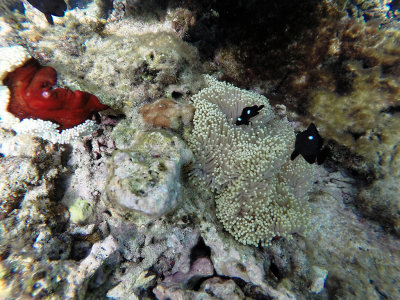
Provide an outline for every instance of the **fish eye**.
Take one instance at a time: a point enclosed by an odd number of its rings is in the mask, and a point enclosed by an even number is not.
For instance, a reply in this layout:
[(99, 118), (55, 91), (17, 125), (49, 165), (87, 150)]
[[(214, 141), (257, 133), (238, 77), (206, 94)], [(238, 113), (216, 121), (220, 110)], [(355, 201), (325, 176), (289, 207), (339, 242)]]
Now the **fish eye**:
[(238, 117), (237, 119), (238, 121), (242, 121), (242, 118)]
[(250, 108), (248, 111), (247, 109), (247, 114), (250, 114), (251, 112)]
[(308, 137), (309, 140), (313, 140), (314, 138), (315, 137), (311, 135), (309, 136)]

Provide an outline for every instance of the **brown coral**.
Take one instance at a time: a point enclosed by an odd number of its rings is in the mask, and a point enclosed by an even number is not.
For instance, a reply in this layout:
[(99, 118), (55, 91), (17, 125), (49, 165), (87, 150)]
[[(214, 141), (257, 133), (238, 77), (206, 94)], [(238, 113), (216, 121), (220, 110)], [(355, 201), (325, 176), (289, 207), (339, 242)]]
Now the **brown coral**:
[(140, 110), (140, 114), (141, 113), (146, 123), (155, 127), (163, 127), (173, 129), (179, 129), (182, 123), (185, 125), (187, 125), (192, 121), (194, 112), (194, 107), (189, 104), (184, 104), (178, 103), (172, 100), (167, 98), (163, 98), (153, 103), (144, 105)]

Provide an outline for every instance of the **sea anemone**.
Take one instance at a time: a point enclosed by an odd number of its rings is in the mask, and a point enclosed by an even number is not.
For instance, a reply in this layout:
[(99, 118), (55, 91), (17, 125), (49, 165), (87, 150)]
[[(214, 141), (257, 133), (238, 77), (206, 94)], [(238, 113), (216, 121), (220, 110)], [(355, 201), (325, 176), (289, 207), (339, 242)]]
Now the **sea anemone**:
[[(309, 210), (307, 203), (307, 193), (311, 186), (313, 175), (313, 166), (308, 164), (302, 158), (290, 162), (290, 154), (294, 145), (295, 135), (288, 121), (275, 116), (267, 98), (252, 92), (243, 90), (223, 82), (219, 82), (208, 76), (207, 80), (210, 86), (202, 90), (192, 98), (195, 107), (194, 128), (188, 139), (188, 143), (196, 158), (192, 173), (194, 181), (216, 193), (217, 216), (226, 230), (242, 243), (256, 246), (260, 243), (266, 246), (274, 236), (287, 236), (294, 231), (302, 231), (306, 228)], [(258, 114), (251, 119), (249, 125), (235, 125), (236, 121), (243, 109), (255, 105), (265, 105)]]

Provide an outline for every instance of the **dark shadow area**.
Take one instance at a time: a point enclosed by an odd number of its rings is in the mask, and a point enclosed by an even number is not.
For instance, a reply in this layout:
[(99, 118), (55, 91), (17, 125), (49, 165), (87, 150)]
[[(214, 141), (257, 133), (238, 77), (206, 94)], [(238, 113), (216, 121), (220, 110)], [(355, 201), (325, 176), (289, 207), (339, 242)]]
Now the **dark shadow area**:
[(207, 245), (206, 246), (202, 237), (200, 237), (196, 246), (192, 248), (192, 250), (190, 256), (190, 262), (191, 266), (198, 258), (206, 257), (209, 258), (211, 255), (211, 250)]
[[(202, 9), (205, 13), (199, 16), (195, 25), (189, 30), (189, 36), (187, 40), (197, 46), (203, 59), (211, 59), (215, 54), (215, 50), (219, 48), (230, 48), (236, 60), (242, 64), (244, 68), (250, 69), (254, 77), (262, 76), (266, 77), (270, 75), (275, 77), (283, 77), (294, 65), (299, 64), (306, 54), (303, 49), (294, 49), (295, 42), (302, 40), (302, 43), (309, 41), (311, 43), (315, 37), (313, 33), (325, 13), (318, 0), (294, 1), (289, 0), (277, 1), (224, 1), (215, 1), (202, 2)], [(268, 74), (264, 71), (274, 71)]]

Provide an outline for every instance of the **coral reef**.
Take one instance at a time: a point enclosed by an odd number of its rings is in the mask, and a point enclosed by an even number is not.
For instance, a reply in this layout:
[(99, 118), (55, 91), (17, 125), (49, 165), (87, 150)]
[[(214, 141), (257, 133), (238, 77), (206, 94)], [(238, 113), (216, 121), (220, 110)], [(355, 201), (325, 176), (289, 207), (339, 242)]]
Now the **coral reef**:
[[(49, 292), (61, 282), (56, 277), (65, 274), (64, 270), (70, 267), (67, 265), (53, 264), (44, 262), (44, 260), (55, 260), (68, 255), (70, 244), (68, 237), (61, 235), (59, 229), (66, 225), (68, 214), (65, 208), (58, 203), (51, 200), (49, 196), (55, 190), (55, 182), (60, 173), (59, 165), (61, 158), (61, 152), (54, 146), (36, 138), (24, 136), (15, 136), (9, 132), (4, 132), (2, 143), (2, 153), (6, 155), (0, 158), (0, 163), (3, 169), (0, 185), (2, 191), (1, 204), (6, 210), (2, 210), (2, 219), (0, 223), (1, 229), (0, 280), (6, 283), (7, 289), (1, 291), (0, 297), (9, 298), (26, 297), (30, 294), (34, 296)], [(18, 203), (10, 207), (10, 201), (14, 202), (17, 197)], [(53, 281), (52, 287), (47, 286)], [(12, 149), (13, 153), (7, 153)], [(46, 269), (48, 273), (42, 273)]]
[[(153, 299), (359, 299), (400, 298), (398, 287), (400, 258), (398, 232), (398, 168), (397, 149), (398, 79), (398, 31), (389, 28), (394, 19), (385, 18), (389, 1), (242, 1), (155, 1), (115, 0), (113, 11), (108, 11), (109, 0), (69, 1), (71, 10), (62, 18), (54, 18), (55, 26), (49, 26), (41, 14), (27, 5), (25, 13), (7, 10), (7, 16), (0, 17), (0, 46), (23, 44), (41, 64), (54, 66), (59, 72), (58, 80), (61, 85), (94, 93), (119, 110), (112, 116), (102, 116), (98, 131), (76, 143), (57, 145), (32, 136), (28, 128), (38, 128), (36, 121), (21, 122), (8, 129), (3, 127), (6, 116), (2, 115), (0, 136), (0, 298)], [(307, 165), (302, 157), (288, 161), (294, 145), (293, 126), (300, 131), (315, 120), (325, 140), (332, 139), (349, 153), (357, 154), (362, 165), (381, 179), (367, 186), (358, 178), (353, 178), (341, 168), (353, 164), (355, 160), (343, 151), (334, 151), (324, 166)], [(204, 85), (198, 55), (193, 45), (197, 46), (206, 66), (220, 78), (229, 78), (259, 94), (248, 92), (211, 80), (211, 85), (193, 97), (196, 108), (193, 133), (180, 116), (182, 105)], [(245, 213), (261, 212), (252, 220), (275, 225), (270, 231), (246, 237), (255, 244), (265, 238), (266, 247), (250, 247), (234, 239), (224, 228), (239, 233), (245, 222), (239, 223), (236, 212)], [(139, 205), (132, 210), (120, 205), (106, 190), (119, 186), (127, 178), (133, 181), (123, 187)], [(138, 111), (143, 104), (149, 104), (149, 115), (169, 124), (173, 130), (154, 129), (144, 123)], [(243, 108), (254, 105), (265, 105), (247, 124), (234, 124)], [(179, 134), (189, 140), (196, 159), (188, 179), (186, 162), (192, 158)], [(340, 108), (352, 126), (348, 128), (329, 107)], [(160, 110), (151, 102), (168, 97), (167, 111)], [(22, 6), (21, 1), (5, 0), (1, 5)], [(8, 70), (10, 60), (0, 57), (0, 65)], [(0, 95), (9, 98), (10, 90), (2, 85)], [(243, 230), (256, 231), (256, 226), (249, 222)], [(291, 225), (274, 223), (280, 216)], [(354, 20), (357, 16), (372, 20), (366, 23)], [(219, 88), (228, 92), (220, 99)], [(45, 132), (58, 131), (54, 124)], [(316, 192), (306, 195), (311, 184)], [(347, 12), (354, 17), (338, 19)], [(301, 230), (306, 229), (307, 235), (293, 233)], [(351, 130), (370, 128), (366, 133)], [(312, 108), (322, 115), (311, 115)], [(239, 98), (234, 106), (228, 101)], [(391, 3), (396, 12), (397, 0)]]
[[(276, 117), (268, 101), (265, 97), (232, 86), (208, 77), (210, 85), (192, 98), (195, 108), (194, 127), (188, 139), (189, 148), (194, 152), (196, 161), (194, 165), (193, 176), (204, 185), (217, 193), (216, 201), (217, 215), (226, 230), (242, 243), (251, 245), (268, 244), (274, 236), (288, 236), (295, 231), (301, 231), (307, 222), (307, 193), (310, 188), (308, 181), (312, 180), (313, 168), (301, 158), (291, 162), (289, 158), (294, 142), (294, 132), (287, 121)], [(265, 105), (259, 114), (251, 119), (251, 124), (238, 126), (234, 124), (244, 108), (254, 105)]]
[[(117, 27), (109, 23), (100, 34), (96, 34), (86, 25), (70, 20), (67, 26), (62, 29), (53, 28), (46, 33), (45, 40), (38, 43), (37, 50), (40, 56), (51, 62), (52, 66), (63, 71), (61, 81), (65, 78), (73, 78), (73, 80), (66, 80), (64, 84), (96, 94), (105, 104), (120, 110), (126, 115), (131, 115), (131, 111), (136, 110), (138, 105), (163, 97), (174, 92), (182, 96), (195, 92), (203, 85), (199, 73), (201, 69), (196, 49), (178, 38), (171, 29), (162, 24), (144, 26), (142, 22), (129, 19), (119, 22)], [(80, 32), (79, 37), (75, 34), (77, 25)]]
[(155, 127), (161, 127), (175, 129), (179, 129), (182, 125), (189, 125), (193, 118), (194, 112), (194, 108), (189, 104), (184, 104), (178, 103), (168, 98), (164, 98), (156, 101), (156, 102), (142, 106), (139, 111), (142, 115), (146, 123)]

